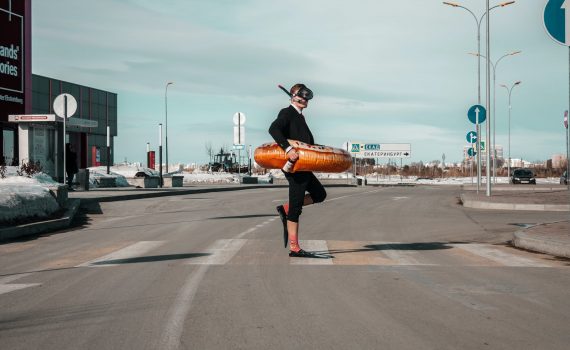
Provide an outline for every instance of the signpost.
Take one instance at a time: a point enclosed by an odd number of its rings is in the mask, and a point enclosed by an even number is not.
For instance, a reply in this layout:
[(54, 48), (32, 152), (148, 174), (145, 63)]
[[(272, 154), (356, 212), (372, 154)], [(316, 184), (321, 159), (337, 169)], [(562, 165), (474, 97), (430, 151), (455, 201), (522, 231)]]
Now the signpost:
[(63, 184), (65, 184), (66, 154), (66, 122), (68, 118), (74, 115), (77, 109), (77, 103), (74, 97), (69, 94), (65, 93), (57, 96), (53, 103), (53, 107), (55, 114), (63, 119), (63, 167), (64, 169)]
[[(570, 71), (570, 0), (548, 0), (545, 6), (543, 16), (543, 21), (545, 29), (550, 38), (557, 43), (564, 46), (568, 46), (569, 52), (569, 73)], [(566, 136), (570, 138), (570, 128), (566, 127)], [(569, 76), (569, 107), (570, 105), (570, 74)], [(567, 163), (570, 163), (570, 159), (568, 159), (568, 154), (570, 151), (567, 146)], [(567, 166), (567, 176), (570, 175), (569, 171), (570, 166)]]
[[(467, 115), (469, 120), (476, 125), (476, 135), (480, 135), (480, 129), (479, 125), (484, 122), (485, 122), (486, 118), (486, 110), (484, 106), (478, 105), (474, 105), (469, 108)], [(481, 182), (481, 163), (480, 150), (481, 152), (480, 146), (481, 146), (479, 138), (477, 136), (476, 144), (477, 166), (477, 192), (478, 194)]]
[(241, 177), (241, 150), (245, 150), (245, 129), (243, 126), (246, 120), (245, 114), (240, 112), (236, 112), (233, 117), (234, 129), (234, 138), (233, 143), (234, 149), (238, 150), (238, 177)]

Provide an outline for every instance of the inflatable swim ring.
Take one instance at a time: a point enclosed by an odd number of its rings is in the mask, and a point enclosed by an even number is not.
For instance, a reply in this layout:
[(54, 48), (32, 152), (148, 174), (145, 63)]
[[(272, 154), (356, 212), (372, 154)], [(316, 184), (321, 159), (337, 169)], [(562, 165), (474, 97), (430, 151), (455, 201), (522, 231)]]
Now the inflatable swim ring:
[[(303, 171), (326, 172), (343, 172), (347, 170), (351, 167), (352, 163), (351, 155), (346, 151), (342, 149), (325, 146), (308, 144), (294, 140), (288, 140), (292, 147), (294, 147), (299, 154), (299, 158), (294, 165), (292, 172)], [(282, 169), (287, 160), (285, 152), (276, 142), (263, 144), (255, 150), (254, 157), (257, 164), (266, 169)]]

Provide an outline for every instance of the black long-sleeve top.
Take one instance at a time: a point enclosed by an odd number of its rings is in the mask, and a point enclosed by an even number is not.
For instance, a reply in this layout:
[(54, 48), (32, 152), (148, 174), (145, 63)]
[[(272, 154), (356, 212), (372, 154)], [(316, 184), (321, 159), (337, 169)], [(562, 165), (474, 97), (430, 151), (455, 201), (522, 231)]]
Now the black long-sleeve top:
[(290, 106), (281, 110), (278, 115), (276, 120), (271, 125), (269, 129), (270, 134), (282, 149), (286, 150), (290, 145), (287, 139), (297, 140), (309, 144), (314, 144), (314, 138), (303, 116), (291, 105)]

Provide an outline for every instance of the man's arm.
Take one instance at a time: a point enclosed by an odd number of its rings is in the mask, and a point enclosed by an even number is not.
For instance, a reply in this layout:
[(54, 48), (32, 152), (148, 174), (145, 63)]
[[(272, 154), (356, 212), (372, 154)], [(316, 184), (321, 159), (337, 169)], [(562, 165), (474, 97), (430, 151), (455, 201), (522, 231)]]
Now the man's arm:
[(291, 145), (289, 143), (285, 134), (285, 130), (287, 130), (289, 126), (289, 121), (285, 113), (281, 111), (278, 116), (276, 120), (272, 123), (269, 129), (270, 134), (280, 147), (287, 152), (291, 149)]

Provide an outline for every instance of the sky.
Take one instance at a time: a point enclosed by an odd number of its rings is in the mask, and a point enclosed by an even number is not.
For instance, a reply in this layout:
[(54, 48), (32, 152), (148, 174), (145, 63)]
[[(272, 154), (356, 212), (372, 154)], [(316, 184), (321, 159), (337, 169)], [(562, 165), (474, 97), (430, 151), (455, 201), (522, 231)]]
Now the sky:
[[(312, 89), (315, 96), (304, 113), (317, 143), (339, 147), (346, 141), (373, 143), (411, 143), (412, 157), (406, 162), (431, 161), (446, 157), (446, 162), (462, 160), (467, 132), (474, 128), (467, 118), (467, 109), (477, 103), (477, 58), (467, 53), (477, 51), (477, 26), (474, 17), (463, 9), (444, 5), (441, 1), (423, 0), (392, 1), (378, 0), (339, 1), (335, 0), (287, 1), (263, 0), (166, 0), (162, 1), (146, 0), (37, 0), (32, 3), (32, 53), (33, 73), (118, 93), (118, 135), (115, 141), (115, 161), (145, 162), (146, 142), (157, 151), (159, 123), (165, 123), (166, 82), (174, 82), (167, 89), (169, 162), (208, 163), (206, 145), (231, 147), (233, 143), (233, 116), (237, 111), (245, 114), (245, 142), (254, 148), (272, 140), (267, 129), (280, 110), (289, 104), (288, 97), (276, 87), (279, 83), (287, 87), (300, 82)], [(520, 50), (521, 54), (504, 58), (496, 68), (496, 143), (508, 148), (508, 92), (498, 85), (523, 81), (512, 91), (511, 138), (511, 157), (533, 161), (549, 159), (555, 153), (565, 153), (565, 131), (562, 120), (569, 103), (569, 49), (551, 40), (544, 28), (542, 16), (546, 0), (520, 0), (512, 5), (491, 10), (491, 61), (495, 61), (504, 54)], [(480, 17), (485, 11), (485, 0), (457, 0)], [(482, 104), (485, 105), (486, 66), (483, 58), (481, 68)], [(481, 54), (485, 54), (485, 24), (481, 28)]]

